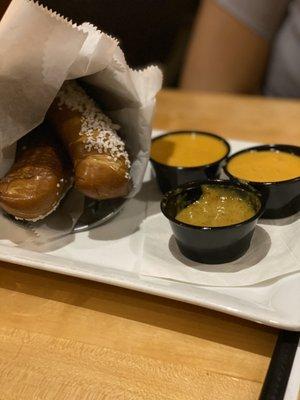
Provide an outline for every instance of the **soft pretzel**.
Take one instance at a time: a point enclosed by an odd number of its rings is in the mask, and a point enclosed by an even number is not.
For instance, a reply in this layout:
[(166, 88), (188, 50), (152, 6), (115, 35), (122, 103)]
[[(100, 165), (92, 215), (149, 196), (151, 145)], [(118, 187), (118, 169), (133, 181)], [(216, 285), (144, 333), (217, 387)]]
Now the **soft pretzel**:
[(66, 81), (57, 96), (48, 113), (48, 119), (56, 130), (63, 142), (73, 162), (74, 168), (74, 183), (76, 188), (87, 196), (96, 199), (106, 199), (126, 196), (130, 188), (130, 179), (129, 175), (130, 167), (130, 162), (124, 143), (115, 131), (119, 128), (106, 116), (102, 112), (95, 103), (75, 81)]
[(19, 219), (32, 221), (36, 221), (43, 218), (54, 211), (72, 184), (71, 168), (61, 151), (58, 144), (54, 138), (53, 132), (46, 132), (44, 126), (37, 129), (34, 133), (34, 139), (28, 141), (18, 152), (16, 160), (12, 167), (5, 177), (0, 180), (0, 206), (8, 213)]

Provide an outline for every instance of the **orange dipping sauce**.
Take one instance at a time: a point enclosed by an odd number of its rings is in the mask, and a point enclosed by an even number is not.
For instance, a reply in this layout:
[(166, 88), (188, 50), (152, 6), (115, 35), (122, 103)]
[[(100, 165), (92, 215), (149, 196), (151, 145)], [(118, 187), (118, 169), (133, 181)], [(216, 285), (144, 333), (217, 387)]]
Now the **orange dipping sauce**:
[(277, 151), (251, 151), (242, 153), (232, 158), (227, 165), (228, 172), (235, 177), (245, 180), (255, 182), (278, 182), (300, 177), (300, 157), (291, 153), (275, 150)]
[(169, 166), (180, 167), (194, 167), (207, 165), (220, 160), (227, 154), (228, 149), (225, 143), (216, 137), (199, 133), (176, 133), (172, 134), (166, 135), (153, 141), (151, 151), (151, 158), (155, 161)]

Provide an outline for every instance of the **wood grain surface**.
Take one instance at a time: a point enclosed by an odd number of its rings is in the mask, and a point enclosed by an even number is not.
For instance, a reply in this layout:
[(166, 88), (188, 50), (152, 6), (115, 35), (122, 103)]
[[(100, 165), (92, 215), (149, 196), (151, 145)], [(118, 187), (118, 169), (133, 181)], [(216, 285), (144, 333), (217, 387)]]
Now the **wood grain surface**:
[(172, 130), (185, 129), (197, 129), (211, 131), (228, 137), (246, 140), (270, 143), (286, 143), (300, 145), (300, 124), (299, 120), (300, 112), (300, 101), (296, 100), (288, 100), (241, 95), (201, 93), (190, 91), (185, 91), (163, 90), (158, 97), (158, 104), (157, 111), (154, 123), (157, 128)]
[(251, 323), (185, 304), (95, 283), (1, 263), (0, 313), (1, 317), (0, 340), (0, 399), (38, 399), (173, 399), (242, 399), (256, 399), (267, 368), (276, 335), (274, 331)]
[[(0, 262), (0, 400), (7, 400), (66, 400), (130, 400), (242, 400), (257, 399), (266, 373), (277, 334), (275, 330), (212, 311), (177, 302), (106, 285), (35, 270)], [(262, 99), (258, 98), (163, 91), (158, 98), (158, 107), (155, 119), (155, 127), (165, 129), (195, 128), (217, 131), (227, 136), (263, 141), (298, 142), (299, 128), (300, 102)]]

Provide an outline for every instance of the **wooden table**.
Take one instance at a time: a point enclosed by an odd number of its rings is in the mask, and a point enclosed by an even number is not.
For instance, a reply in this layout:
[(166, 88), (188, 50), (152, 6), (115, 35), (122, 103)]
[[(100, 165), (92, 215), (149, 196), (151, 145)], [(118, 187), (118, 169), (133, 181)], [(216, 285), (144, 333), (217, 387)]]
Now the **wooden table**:
[[(39, 399), (72, 400), (112, 399), (158, 400), (240, 400), (257, 399), (263, 382), (277, 335), (275, 330), (222, 314), (181, 303), (110, 286), (40, 271), (1, 262), (0, 270), (0, 399), (7, 400)], [(158, 98), (158, 107), (154, 124), (156, 128), (171, 129), (189, 128), (206, 129), (222, 133), (226, 136), (271, 142), (299, 143), (300, 127), (299, 121), (300, 102), (293, 101), (267, 100), (259, 98), (163, 91)]]

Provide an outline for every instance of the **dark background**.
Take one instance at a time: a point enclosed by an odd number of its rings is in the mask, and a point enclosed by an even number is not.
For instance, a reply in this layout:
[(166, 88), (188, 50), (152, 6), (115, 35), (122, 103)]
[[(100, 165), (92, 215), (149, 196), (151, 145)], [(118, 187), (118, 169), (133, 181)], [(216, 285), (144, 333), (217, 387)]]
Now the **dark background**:
[[(199, 0), (39, 0), (40, 3), (54, 10), (78, 23), (89, 21), (100, 29), (118, 38), (121, 46), (126, 55), (127, 62), (133, 67), (142, 67), (156, 62), (163, 68), (165, 76), (165, 85), (172, 86), (176, 85), (184, 57), (186, 47), (192, 27), (193, 19), (199, 4)], [(10, 0), (0, 0), (0, 16), (6, 5)]]

